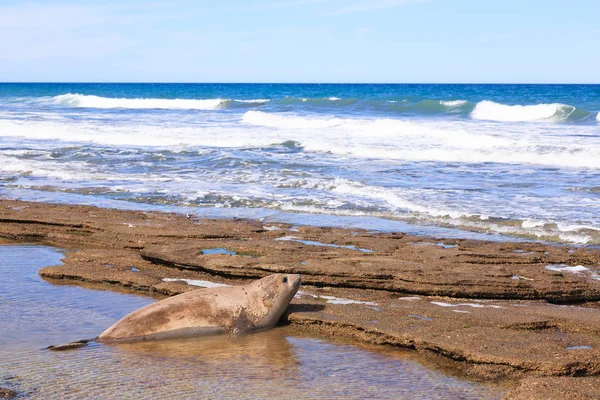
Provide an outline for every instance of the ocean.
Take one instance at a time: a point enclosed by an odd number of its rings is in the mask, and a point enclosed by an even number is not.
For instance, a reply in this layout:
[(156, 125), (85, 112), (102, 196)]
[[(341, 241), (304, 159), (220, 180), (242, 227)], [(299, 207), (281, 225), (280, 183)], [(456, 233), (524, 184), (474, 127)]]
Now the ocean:
[(497, 239), (534, 239), (556, 243), (600, 245), (600, 85), (232, 84), (4, 83), (0, 85), (0, 195), (7, 198), (191, 212), (204, 216), (264, 218), (302, 223), (362, 226), (372, 229), (395, 229), (426, 234)]

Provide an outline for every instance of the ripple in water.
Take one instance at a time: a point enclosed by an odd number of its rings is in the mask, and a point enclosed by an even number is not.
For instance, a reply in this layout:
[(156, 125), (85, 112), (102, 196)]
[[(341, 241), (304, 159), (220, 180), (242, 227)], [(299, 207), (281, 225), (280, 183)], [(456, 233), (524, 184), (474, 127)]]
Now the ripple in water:
[(437, 369), (428, 368), (415, 360), (416, 354), (389, 348), (367, 348), (300, 335), (289, 328), (279, 328), (242, 337), (218, 337), (108, 345), (94, 344), (86, 348), (64, 352), (50, 352), (42, 349), (48, 345), (95, 336), (126, 313), (152, 302), (152, 298), (65, 285), (53, 285), (42, 280), (36, 273), (40, 267), (59, 264), (62, 254), (54, 248), (36, 246), (0, 246), (0, 272), (5, 281), (0, 296), (0, 387), (10, 387), (34, 398), (55, 399), (106, 398), (166, 399), (197, 398), (411, 398), (435, 399), (456, 398), (468, 399), (501, 398), (504, 390), (450, 376)]

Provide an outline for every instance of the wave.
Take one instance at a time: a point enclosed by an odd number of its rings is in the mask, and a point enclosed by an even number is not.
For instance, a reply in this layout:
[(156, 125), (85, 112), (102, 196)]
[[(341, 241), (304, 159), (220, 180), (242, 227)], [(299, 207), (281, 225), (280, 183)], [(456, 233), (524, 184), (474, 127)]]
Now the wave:
[[(327, 97), (329, 98), (305, 98), (287, 97), (283, 99), (271, 99), (271, 104), (284, 106), (295, 105), (317, 109), (321, 108), (333, 111), (367, 111), (395, 115), (441, 115), (460, 116), (472, 119), (505, 122), (526, 122), (533, 121), (556, 122), (574, 122), (586, 120), (596, 114), (570, 105), (557, 103), (529, 105), (508, 105), (488, 100), (476, 102), (460, 99), (447, 100), (429, 99), (417, 99), (416, 98), (392, 100), (366, 99)], [(600, 116), (596, 117), (600, 122)]]
[(464, 100), (458, 100), (446, 101), (440, 100), (439, 103), (444, 106), (449, 107), (459, 107), (469, 103), (468, 101)]
[(241, 109), (269, 106), (269, 110), (278, 112), (306, 110), (324, 113), (374, 113), (374, 115), (389, 115), (390, 117), (403, 115), (430, 116), (450, 116), (468, 119), (507, 122), (557, 122), (600, 121), (600, 113), (587, 111), (571, 105), (556, 103), (529, 105), (509, 105), (487, 100), (476, 102), (460, 99), (426, 99), (414, 97), (387, 99), (342, 98), (333, 96), (316, 98), (296, 97), (245, 99), (214, 98), (210, 99), (172, 99), (150, 98), (114, 98), (71, 93), (50, 97), (26, 98), (6, 98), (1, 100), (3, 104), (15, 105), (24, 104), (59, 106), (72, 108), (127, 109), (173, 109), (196, 110)]
[[(331, 182), (329, 188), (334, 193), (352, 196), (356, 198), (365, 200), (369, 203), (382, 202), (389, 211), (389, 216), (406, 220), (418, 220), (437, 224), (442, 226), (512, 235), (521, 237), (547, 240), (555, 242), (566, 242), (582, 244), (600, 244), (600, 228), (589, 225), (579, 224), (568, 224), (545, 220), (495, 217), (470, 211), (437, 207), (428, 201), (416, 201), (410, 199), (411, 192), (418, 192), (418, 190), (382, 187), (363, 184), (345, 179), (338, 178)], [(381, 216), (387, 216), (384, 211)]]
[[(584, 125), (574, 127), (568, 132), (574, 136), (560, 134), (563, 138), (548, 141), (547, 135), (554, 133), (547, 127), (541, 128), (526, 125), (506, 131), (498, 131), (487, 124), (460, 124), (444, 121), (414, 121), (384, 118), (372, 119), (318, 117), (281, 113), (273, 113), (251, 110), (243, 114), (242, 123), (267, 129), (261, 131), (260, 137), (269, 134), (300, 143), (305, 151), (365, 158), (431, 162), (492, 163), (535, 165), (575, 168), (600, 168), (600, 144), (594, 135), (588, 135), (595, 127)], [(558, 126), (553, 129), (563, 131)]]
[(271, 104), (275, 106), (279, 105), (286, 106), (296, 105), (313, 109), (323, 109), (329, 111), (367, 111), (392, 115), (461, 116), (465, 118), (504, 122), (526, 122), (533, 121), (556, 122), (574, 122), (586, 120), (595, 114), (573, 106), (561, 103), (529, 105), (508, 105), (487, 100), (476, 102), (460, 99), (448, 100), (426, 99), (408, 99), (390, 100), (343, 98), (332, 97), (324, 98), (302, 98), (289, 97), (282, 99), (271, 99)]
[(578, 125), (570, 127), (567, 132), (560, 126), (542, 126), (523, 124), (505, 129), (484, 122), (475, 124), (435, 119), (423, 121), (382, 118), (350, 118), (315, 116), (304, 116), (288, 113), (271, 113), (249, 109), (240, 117), (236, 114), (227, 115), (228, 119), (204, 122), (193, 119), (177, 125), (165, 124), (160, 116), (152, 117), (148, 116), (107, 124), (102, 120), (14, 120), (0, 119), (0, 130), (2, 137), (23, 138), (30, 140), (56, 140), (69, 143), (94, 143), (112, 146), (172, 147), (259, 148), (276, 149), (268, 151), (329, 154), (335, 157), (423, 162), (474, 164), (492, 163), (503, 164), (540, 165), (555, 167), (600, 169), (600, 143), (595, 125)]
[(233, 102), (252, 104), (262, 104), (270, 102), (270, 99), (260, 99), (242, 100), (237, 100), (237, 99)]
[(276, 114), (257, 111), (247, 111), (242, 118), (242, 123), (251, 125), (285, 129), (302, 129), (329, 128), (339, 126), (345, 121), (343, 119), (326, 117), (322, 118), (308, 118), (291, 114)]
[(42, 98), (36, 99), (37, 103), (70, 107), (77, 108), (90, 108), (111, 109), (115, 108), (136, 109), (175, 109), (198, 110), (214, 110), (232, 105), (248, 106), (261, 105), (269, 102), (271, 99), (254, 99), (244, 100), (215, 98), (217, 99), (170, 99), (148, 98), (111, 98), (92, 95), (85, 95), (68, 93), (48, 98)]
[(71, 94), (71, 93), (55, 96), (45, 101), (50, 104), (72, 107), (91, 108), (102, 108), (106, 109), (115, 108), (144, 109), (189, 109), (208, 110), (217, 109), (225, 101), (221, 99), (196, 100), (188, 99), (165, 99), (143, 98), (129, 99), (131, 98), (110, 98), (91, 95)]
[[(542, 121), (544, 120), (552, 122), (567, 121), (575, 112), (577, 108), (573, 106), (558, 103), (548, 104), (526, 105), (506, 105), (489, 101), (480, 101), (475, 107), (471, 114), (472, 119), (511, 122)], [(586, 113), (588, 117), (590, 113)]]

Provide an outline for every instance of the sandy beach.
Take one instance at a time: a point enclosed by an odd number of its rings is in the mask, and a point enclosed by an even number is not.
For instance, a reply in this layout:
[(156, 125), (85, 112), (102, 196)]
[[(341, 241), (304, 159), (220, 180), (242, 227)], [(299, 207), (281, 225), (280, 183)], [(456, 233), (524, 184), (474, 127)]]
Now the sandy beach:
[(39, 243), (68, 249), (62, 265), (44, 268), (38, 273), (49, 282), (72, 284), (148, 294), (159, 298), (214, 284), (238, 284), (277, 272), (302, 274), (303, 285), (282, 322), (294, 330), (348, 338), (375, 345), (391, 345), (424, 353), (472, 378), (488, 381), (510, 382), (514, 389), (506, 396), (511, 399), (558, 398), (594, 398), (600, 371), (600, 318), (597, 301), (600, 297), (600, 280), (595, 270), (600, 263), (600, 250), (519, 242), (492, 242), (412, 236), (401, 233), (383, 233), (354, 229), (327, 228), (231, 219), (204, 220), (173, 213), (124, 211), (92, 207), (3, 200), (0, 204), (0, 237), (10, 242)]

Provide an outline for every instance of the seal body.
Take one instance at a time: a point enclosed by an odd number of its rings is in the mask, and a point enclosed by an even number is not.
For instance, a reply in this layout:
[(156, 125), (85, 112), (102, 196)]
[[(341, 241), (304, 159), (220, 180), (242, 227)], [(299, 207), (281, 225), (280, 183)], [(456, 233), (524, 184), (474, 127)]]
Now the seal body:
[(300, 286), (300, 276), (291, 274), (274, 274), (242, 286), (237, 286), (197, 289), (159, 301), (132, 312), (101, 333), (96, 340), (100, 342), (145, 340), (210, 335), (225, 333), (243, 333), (267, 329), (275, 326)]

